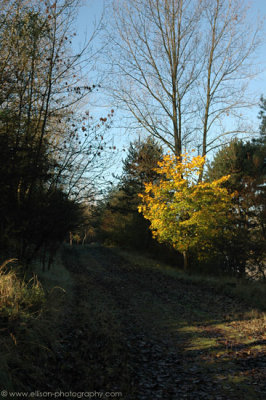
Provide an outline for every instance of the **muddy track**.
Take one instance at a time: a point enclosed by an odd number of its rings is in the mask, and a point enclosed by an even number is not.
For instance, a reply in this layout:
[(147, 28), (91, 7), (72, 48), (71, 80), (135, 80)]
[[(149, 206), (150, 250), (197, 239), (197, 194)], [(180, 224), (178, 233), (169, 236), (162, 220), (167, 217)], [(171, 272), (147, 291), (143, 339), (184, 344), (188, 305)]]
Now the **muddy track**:
[[(217, 365), (214, 371), (212, 365), (201, 360), (204, 353), (200, 350), (186, 350), (189, 337), (178, 328), (190, 324), (195, 326), (215, 324), (228, 310), (241, 313), (241, 305), (235, 300), (216, 295), (214, 302), (212, 293), (207, 293), (191, 284), (186, 284), (159, 273), (140, 270), (137, 266), (129, 263), (110, 249), (99, 247), (80, 249), (66, 248), (63, 254), (63, 261), (72, 274), (76, 283), (75, 294), (62, 330), (63, 334), (57, 353), (57, 361), (64, 368), (55, 368), (52, 385), (57, 385), (60, 390), (85, 391), (121, 391), (125, 400), (150, 400), (157, 399), (168, 400), (197, 399), (230, 400), (239, 399), (239, 391), (224, 391), (223, 383), (216, 379)], [(221, 373), (228, 368), (227, 364), (221, 362), (220, 369)], [(264, 398), (259, 390), (255, 400)], [(265, 358), (261, 362), (264, 367)]]

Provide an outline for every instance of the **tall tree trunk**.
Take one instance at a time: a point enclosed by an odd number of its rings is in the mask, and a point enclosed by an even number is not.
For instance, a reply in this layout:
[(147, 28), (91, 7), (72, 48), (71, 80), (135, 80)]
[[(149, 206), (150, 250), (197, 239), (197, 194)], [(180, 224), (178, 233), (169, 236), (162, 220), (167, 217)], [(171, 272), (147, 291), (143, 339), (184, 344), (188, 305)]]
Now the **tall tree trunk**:
[(184, 264), (184, 270), (187, 271), (188, 267), (188, 255), (186, 251), (183, 252)]

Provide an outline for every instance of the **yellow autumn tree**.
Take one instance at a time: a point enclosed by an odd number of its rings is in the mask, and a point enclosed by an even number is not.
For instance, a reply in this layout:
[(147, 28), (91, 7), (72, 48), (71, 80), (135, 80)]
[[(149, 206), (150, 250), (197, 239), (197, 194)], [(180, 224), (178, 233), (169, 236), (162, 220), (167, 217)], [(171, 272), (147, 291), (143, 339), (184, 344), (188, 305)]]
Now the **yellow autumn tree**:
[(203, 258), (212, 247), (212, 243), (220, 234), (226, 235), (231, 234), (226, 229), (226, 223), (228, 219), (231, 203), (232, 196), (222, 184), (229, 179), (228, 175), (212, 182), (199, 182), (198, 178), (202, 170), (205, 161), (204, 157), (198, 156), (191, 157), (187, 154), (183, 154), (180, 158), (172, 155), (166, 155), (161, 163), (160, 161), (156, 170), (161, 177), (159, 181), (145, 184), (145, 193), (139, 195), (142, 199), (142, 203), (139, 207), (139, 212), (142, 212), (145, 218), (151, 222), (150, 228), (155, 238), (160, 242), (170, 243), (174, 248), (183, 254), (184, 258), (184, 268), (186, 269), (188, 265), (188, 251), (194, 249), (197, 253), (199, 258)]

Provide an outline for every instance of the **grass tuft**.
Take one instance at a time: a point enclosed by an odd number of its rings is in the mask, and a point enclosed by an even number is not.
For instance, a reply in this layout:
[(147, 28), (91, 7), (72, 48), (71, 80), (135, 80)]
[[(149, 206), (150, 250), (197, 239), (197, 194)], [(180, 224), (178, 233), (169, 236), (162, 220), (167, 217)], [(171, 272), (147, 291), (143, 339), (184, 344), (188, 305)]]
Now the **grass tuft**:
[(1, 361), (0, 370), (0, 387), (4, 388), (9, 391), (21, 391), (46, 390), (52, 374), (46, 366), (54, 363), (56, 347), (60, 338), (60, 327), (71, 301), (71, 281), (67, 272), (63, 267), (58, 256), (54, 270), (41, 273), (41, 266), (36, 263), (34, 267), (34, 276), (30, 279), (22, 278), (16, 260), (7, 260), (0, 268), (0, 357)]
[(35, 275), (27, 282), (19, 277), (17, 270), (14, 266), (16, 259), (11, 259), (5, 261), (0, 267), (0, 316), (3, 318), (14, 319), (18, 317), (27, 317), (37, 312), (41, 308), (45, 301), (45, 295), (41, 284)]

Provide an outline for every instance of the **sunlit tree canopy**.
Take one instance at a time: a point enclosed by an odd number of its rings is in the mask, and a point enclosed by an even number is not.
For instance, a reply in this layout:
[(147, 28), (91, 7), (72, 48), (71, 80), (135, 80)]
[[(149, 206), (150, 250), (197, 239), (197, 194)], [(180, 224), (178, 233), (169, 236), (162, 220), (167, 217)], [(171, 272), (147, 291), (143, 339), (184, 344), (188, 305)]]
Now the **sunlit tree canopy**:
[(164, 157), (163, 161), (158, 163), (157, 173), (162, 176), (159, 182), (145, 184), (145, 193), (140, 195), (142, 202), (138, 210), (143, 213), (146, 219), (150, 220), (152, 233), (161, 242), (166, 242), (171, 244), (174, 248), (183, 253), (187, 253), (191, 249), (196, 249), (200, 258), (204, 255), (206, 250), (210, 248), (212, 244), (212, 240), (226, 230), (226, 223), (228, 219), (232, 196), (223, 185), (229, 178), (229, 176), (225, 176), (212, 182), (198, 182), (198, 177), (204, 164), (204, 157), (200, 156), (191, 157), (186, 154), (179, 158), (174, 156), (168, 155)]

